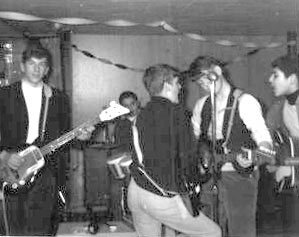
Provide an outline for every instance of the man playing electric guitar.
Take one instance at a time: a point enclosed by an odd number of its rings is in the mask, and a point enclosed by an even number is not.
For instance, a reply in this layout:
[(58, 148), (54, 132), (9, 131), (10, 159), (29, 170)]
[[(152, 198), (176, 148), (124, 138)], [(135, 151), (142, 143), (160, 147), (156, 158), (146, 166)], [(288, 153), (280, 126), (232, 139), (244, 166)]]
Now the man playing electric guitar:
[[(260, 104), (253, 96), (242, 92), (234, 87), (230, 81), (228, 70), (224, 67), (224, 63), (212, 57), (206, 56), (198, 56), (189, 67), (189, 76), (208, 93), (210, 93), (210, 96), (205, 96), (199, 99), (194, 107), (192, 121), (194, 134), (197, 139), (204, 139), (212, 141), (214, 133), (216, 142), (214, 149), (216, 154), (241, 153), (241, 147), (252, 149), (264, 147), (268, 149), (272, 149), (272, 140), (263, 118)], [(217, 181), (219, 204), (219, 221), (224, 235), (233, 236), (252, 237), (256, 236), (256, 214), (257, 188), (259, 175), (256, 167), (252, 167), (252, 174), (245, 176), (241, 175), (236, 171), (232, 162), (226, 162), (221, 168), (221, 178)], [(236, 160), (239, 165), (245, 168), (252, 166), (252, 160), (237, 155)], [(215, 113), (213, 113), (212, 102), (213, 98), (215, 94)], [(212, 113), (216, 118), (213, 124)], [(213, 125), (216, 125), (213, 131)]]
[[(21, 68), (22, 76), (19, 81), (6, 87), (1, 88), (0, 93), (0, 134), (1, 166), (7, 166), (16, 171), (22, 165), (23, 161), (22, 157), (12, 151), (16, 152), (24, 144), (31, 145), (35, 140), (39, 140), (45, 143), (57, 138), (69, 129), (69, 120), (70, 116), (69, 105), (66, 95), (60, 91), (47, 85), (43, 80), (48, 79), (51, 66), (51, 54), (38, 42), (29, 43), (22, 55)], [(65, 154), (61, 151), (53, 154), (49, 157), (36, 178), (35, 183), (28, 191), (12, 194), (4, 192), (4, 196), (5, 208), (0, 216), (4, 218), (5, 230), (0, 231), (2, 235), (51, 235), (55, 234), (55, 222), (57, 206), (57, 176), (59, 169), (59, 163), (57, 157)], [(77, 137), (84, 140), (89, 138), (93, 130), (93, 126), (86, 126)]]
[[(269, 79), (269, 82), (275, 96), (282, 98), (272, 105), (267, 115), (267, 126), (273, 131), (280, 129), (282, 131), (294, 140), (299, 140), (299, 101), (298, 94), (299, 96), (298, 73), (298, 57), (282, 56), (272, 61), (272, 73)], [(287, 166), (281, 166), (279, 167), (271, 166), (267, 169), (271, 172), (275, 172), (275, 178), (277, 183), (284, 184), (288, 184), (286, 188), (281, 185), (282, 209), (282, 216), (284, 232), (285, 232), (291, 235), (299, 233), (299, 202), (297, 189), (299, 178), (297, 167)], [(289, 155), (298, 155), (298, 145), (295, 144), (294, 148), (291, 148)]]

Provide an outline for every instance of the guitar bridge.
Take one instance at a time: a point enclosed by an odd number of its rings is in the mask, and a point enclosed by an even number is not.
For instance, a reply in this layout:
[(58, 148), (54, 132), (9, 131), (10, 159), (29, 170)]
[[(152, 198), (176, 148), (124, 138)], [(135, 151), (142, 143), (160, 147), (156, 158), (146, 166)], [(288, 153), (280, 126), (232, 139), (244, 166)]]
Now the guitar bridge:
[(20, 185), (24, 185), (40, 168), (44, 166), (45, 162), (44, 158), (39, 148), (35, 146), (31, 146), (26, 149), (20, 152), (19, 155), (23, 158), (24, 162), (21, 165), (18, 170), (19, 179), (19, 183)]

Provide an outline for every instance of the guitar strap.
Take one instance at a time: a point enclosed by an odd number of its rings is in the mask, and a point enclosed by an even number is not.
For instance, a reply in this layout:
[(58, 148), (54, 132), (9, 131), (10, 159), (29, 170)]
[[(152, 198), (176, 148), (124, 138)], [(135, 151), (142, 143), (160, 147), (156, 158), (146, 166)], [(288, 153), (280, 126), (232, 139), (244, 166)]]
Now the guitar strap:
[(226, 134), (226, 137), (224, 143), (223, 142), (222, 146), (224, 150), (224, 153), (227, 154), (229, 153), (229, 151), (227, 147), (227, 145), (231, 132), (234, 119), (235, 112), (236, 110), (237, 102), (238, 102), (240, 97), (243, 93), (243, 91), (239, 89), (235, 89), (233, 93), (234, 99), (230, 114), (229, 120), (228, 122), (228, 126)]
[(43, 87), (45, 96), (46, 98), (43, 116), (42, 127), (41, 133), (40, 138), (41, 136), (41, 141), (45, 140), (44, 139), (44, 137), (45, 131), (46, 123), (48, 112), (49, 100), (51, 96), (52, 98), (52, 88), (48, 85), (44, 83)]

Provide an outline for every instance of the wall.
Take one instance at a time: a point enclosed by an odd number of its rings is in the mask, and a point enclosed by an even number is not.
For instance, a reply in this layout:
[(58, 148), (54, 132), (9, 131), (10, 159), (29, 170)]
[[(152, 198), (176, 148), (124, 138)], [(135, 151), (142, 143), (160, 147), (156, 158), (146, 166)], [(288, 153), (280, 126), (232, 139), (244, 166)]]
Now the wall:
[[(133, 36), (111, 35), (71, 35), (71, 43), (77, 46), (80, 50), (84, 50), (99, 58), (107, 59), (113, 62), (136, 68), (140, 68), (144, 69), (152, 64), (161, 63), (167, 63), (178, 67), (182, 70), (186, 70), (194, 58), (199, 55), (211, 55), (228, 61), (245, 54), (250, 51), (239, 47), (222, 47), (211, 43), (194, 41), (185, 37), (179, 36)], [(66, 82), (67, 86), (72, 93), (73, 126), (76, 126), (88, 119), (96, 116), (109, 101), (113, 100), (117, 100), (120, 93), (125, 90), (131, 90), (136, 92), (143, 105), (147, 102), (149, 98), (142, 83), (142, 73), (117, 68), (116, 66), (105, 64), (96, 59), (85, 56), (82, 52), (72, 49), (72, 64), (73, 72), (72, 79)], [(232, 78), (236, 85), (240, 87), (245, 88), (269, 105), (272, 100), (271, 92), (266, 83), (267, 78), (269, 77), (271, 68), (270, 63), (274, 58), (287, 52), (286, 47), (264, 50), (240, 62), (236, 62), (230, 66)], [(84, 195), (83, 185), (85, 175), (80, 171), (80, 167), (83, 166), (83, 159), (78, 160), (78, 155), (75, 151), (71, 156), (72, 167), (78, 167), (72, 169), (72, 175), (70, 183), (72, 190), (70, 208), (74, 210), (84, 205), (83, 203), (86, 198), (86, 192)], [(266, 36), (262, 37), (215, 37), (209, 38), (212, 40), (227, 39), (235, 42), (252, 42), (265, 45), (270, 42), (285, 42), (287, 37), (270, 37)], [(188, 92), (187, 101), (188, 108), (191, 110), (195, 102), (202, 94), (198, 87), (192, 83), (187, 83)], [(86, 157), (86, 161), (91, 160)]]
[[(20, 65), (23, 51), (25, 50), (27, 43), (26, 45), (27, 40), (24, 38), (4, 38), (0, 37), (0, 46), (7, 42), (12, 43), (13, 47), (12, 48), (12, 65), (6, 65), (7, 69), (5, 70), (7, 71), (6, 76), (9, 84), (11, 84), (18, 80), (23, 76), (20, 69)], [(49, 79), (49, 83), (57, 88), (62, 89), (61, 71), (60, 54), (60, 42), (59, 38), (55, 37), (46, 38), (40, 39), (41, 43), (45, 47), (51, 52), (53, 61), (52, 73)], [(4, 56), (0, 49), (0, 59)]]
[[(250, 50), (239, 47), (228, 47), (218, 46), (212, 43), (194, 41), (188, 38), (181, 36), (130, 36), (108, 35), (72, 35), (72, 43), (76, 45), (79, 49), (88, 51), (97, 57), (108, 59), (114, 63), (118, 63), (136, 68), (145, 68), (156, 63), (168, 63), (178, 67), (183, 70), (187, 69), (189, 65), (196, 56), (202, 54), (211, 55), (226, 60), (231, 60), (239, 56), (246, 54)], [(142, 83), (142, 73), (120, 69), (112, 65), (105, 64), (93, 58), (88, 57), (77, 51), (73, 50), (72, 54), (73, 66), (73, 120), (75, 125), (98, 113), (111, 100), (117, 100), (120, 93), (125, 90), (131, 90), (136, 92), (144, 105), (149, 99)], [(272, 100), (271, 92), (267, 86), (266, 81), (270, 74), (270, 62), (278, 56), (286, 53), (286, 47), (263, 50), (252, 56), (242, 61), (233, 63), (230, 67), (232, 78), (236, 85), (247, 89), (252, 93), (263, 100), (266, 104), (270, 104)], [(211, 40), (224, 39), (230, 40), (236, 42), (254, 42), (260, 45), (265, 45), (270, 42), (286, 42), (286, 37), (272, 37), (268, 36), (252, 37), (238, 36), (230, 37), (226, 36), (218, 37), (210, 37)], [(197, 86), (190, 84), (188, 86), (189, 95), (187, 100), (189, 108), (192, 108), (196, 99), (201, 95)]]

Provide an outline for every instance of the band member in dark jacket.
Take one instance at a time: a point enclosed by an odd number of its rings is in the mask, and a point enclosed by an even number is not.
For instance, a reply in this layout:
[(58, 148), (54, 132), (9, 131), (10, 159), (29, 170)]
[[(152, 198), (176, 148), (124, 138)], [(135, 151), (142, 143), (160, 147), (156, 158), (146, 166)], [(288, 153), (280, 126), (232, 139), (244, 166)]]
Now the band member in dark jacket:
[[(179, 71), (171, 66), (163, 64), (159, 64), (150, 67), (146, 70), (143, 78), (144, 84), (151, 97), (151, 99), (139, 115), (135, 126), (133, 126), (133, 137), (135, 150), (131, 167), (132, 178), (129, 185), (128, 192), (128, 204), (132, 213), (134, 225), (138, 236), (161, 236), (161, 230), (162, 224), (173, 229), (189, 236), (221, 236), (220, 229), (217, 224), (207, 217), (202, 213), (195, 217), (189, 213), (184, 205), (180, 195), (179, 177), (192, 154), (192, 136), (189, 123), (184, 109), (179, 103), (178, 96), (181, 88)], [(155, 182), (161, 189), (157, 189), (142, 172), (140, 174), (140, 168), (146, 172)]]
[[(0, 90), (0, 130), (1, 138), (0, 142), (1, 171), (4, 193), (4, 200), (6, 208), (3, 212), (7, 235), (54, 235), (55, 212), (57, 209), (57, 176), (59, 152), (45, 156), (45, 163), (35, 176), (33, 182), (16, 190), (12, 190), (9, 185), (5, 186), (6, 180), (5, 173), (2, 167), (17, 170), (22, 166), (24, 159), (17, 152), (32, 144), (43, 145), (57, 138), (69, 129), (70, 121), (70, 116), (69, 103), (66, 95), (57, 89), (50, 86), (43, 81), (49, 74), (51, 66), (51, 54), (38, 42), (30, 42), (23, 53), (21, 65), (22, 76), (19, 81)], [(89, 138), (94, 128), (91, 126), (83, 129), (78, 138), (85, 140)]]
[(117, 150), (120, 151), (131, 152), (133, 149), (132, 133), (131, 126), (136, 123), (137, 117), (141, 109), (140, 105), (140, 101), (139, 101), (137, 96), (134, 92), (130, 91), (125, 91), (120, 94), (119, 99), (119, 103), (130, 110), (130, 113), (120, 117), (120, 118), (116, 120), (115, 128), (114, 133), (115, 140), (115, 144), (119, 146)]

